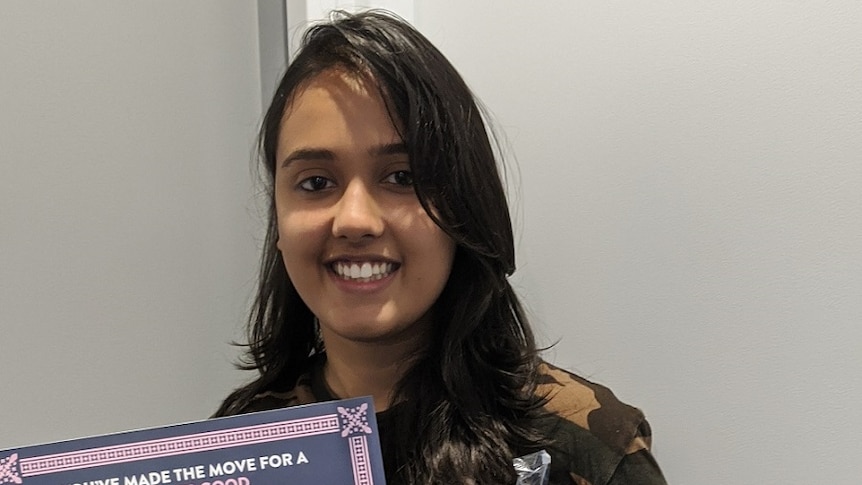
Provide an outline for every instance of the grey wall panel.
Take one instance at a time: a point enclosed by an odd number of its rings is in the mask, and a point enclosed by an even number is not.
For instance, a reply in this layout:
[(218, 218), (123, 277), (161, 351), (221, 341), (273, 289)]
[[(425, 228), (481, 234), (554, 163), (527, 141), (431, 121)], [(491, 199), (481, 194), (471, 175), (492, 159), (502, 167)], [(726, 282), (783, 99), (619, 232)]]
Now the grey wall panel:
[(204, 418), (241, 378), (230, 369), (237, 352), (227, 344), (239, 334), (254, 276), (258, 224), (249, 169), (251, 147), (260, 114), (261, 89), (257, 53), (258, 19), (255, 3), (230, 1), (144, 2), (4, 1), (0, 18), (0, 240), (0, 448)]

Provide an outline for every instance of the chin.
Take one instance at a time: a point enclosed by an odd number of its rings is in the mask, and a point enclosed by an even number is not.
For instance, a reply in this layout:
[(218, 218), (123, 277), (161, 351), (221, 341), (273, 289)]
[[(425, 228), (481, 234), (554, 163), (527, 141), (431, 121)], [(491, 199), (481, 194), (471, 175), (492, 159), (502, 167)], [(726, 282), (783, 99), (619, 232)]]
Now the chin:
[(369, 323), (358, 323), (351, 325), (346, 325), (336, 330), (336, 333), (345, 338), (358, 341), (366, 341), (371, 342), (380, 340), (390, 338), (403, 332), (403, 329), (393, 328), (391, 326), (375, 323)]
[(330, 328), (331, 333), (343, 339), (356, 342), (381, 344), (382, 343), (393, 343), (402, 342), (410, 340), (414, 337), (414, 332), (419, 330), (415, 324), (404, 324), (400, 322), (388, 321), (376, 319), (368, 319), (348, 321), (347, 319), (341, 319), (339, 325)]

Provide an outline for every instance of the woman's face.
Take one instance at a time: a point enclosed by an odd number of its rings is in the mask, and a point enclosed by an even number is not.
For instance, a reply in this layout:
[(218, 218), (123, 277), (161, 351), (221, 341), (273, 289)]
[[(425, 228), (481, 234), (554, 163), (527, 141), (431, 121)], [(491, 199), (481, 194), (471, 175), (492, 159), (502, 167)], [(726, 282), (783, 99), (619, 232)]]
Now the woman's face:
[(278, 243), (289, 277), (303, 300), (318, 318), (325, 343), (330, 347), (333, 339), (385, 343), (422, 339), (430, 323), (430, 309), (440, 294), (450, 274), (456, 244), (430, 219), (413, 190), (407, 152), (373, 80), (332, 69), (313, 78), (298, 89), (284, 114), (276, 153), (275, 198), (279, 238)]

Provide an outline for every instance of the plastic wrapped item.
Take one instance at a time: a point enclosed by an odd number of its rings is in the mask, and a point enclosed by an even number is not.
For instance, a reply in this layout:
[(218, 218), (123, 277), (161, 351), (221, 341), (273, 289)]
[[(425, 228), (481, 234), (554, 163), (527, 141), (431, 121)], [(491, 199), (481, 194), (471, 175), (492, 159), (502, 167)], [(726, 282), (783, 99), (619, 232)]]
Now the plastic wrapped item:
[(548, 485), (550, 474), (550, 467), (551, 457), (544, 449), (540, 451), (513, 459), (513, 464), (514, 468), (518, 475), (516, 485)]

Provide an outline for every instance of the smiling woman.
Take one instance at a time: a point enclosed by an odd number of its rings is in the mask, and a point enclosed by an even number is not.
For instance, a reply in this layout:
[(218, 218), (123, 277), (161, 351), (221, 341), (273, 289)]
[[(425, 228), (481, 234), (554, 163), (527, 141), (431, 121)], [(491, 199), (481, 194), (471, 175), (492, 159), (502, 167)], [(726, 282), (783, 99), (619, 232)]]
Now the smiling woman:
[[(449, 276), (456, 244), (430, 217), (417, 198), (411, 183), (409, 155), (372, 79), (335, 68), (313, 77), (295, 93), (283, 116), (276, 157), (275, 197), (278, 231), (278, 243), (290, 281), (316, 318), (330, 359), (326, 368), (331, 387), (340, 395), (375, 395), (375, 406), (379, 411), (388, 408), (397, 375), (396, 368), (412, 359), (428, 339), (432, 304), (437, 300)], [(341, 361), (338, 356), (360, 352), (371, 346), (385, 349), (386, 363), (374, 362), (387, 371), (371, 380), (352, 375), (356, 363)]]
[(258, 296), (250, 318), (248, 366), (260, 375), (226, 399), (216, 415), (228, 415), (370, 394), (374, 398), (388, 484), (514, 484), (513, 458), (543, 449), (551, 453), (551, 484), (659, 484), (665, 482), (649, 451), (650, 429), (640, 411), (617, 401), (609, 390), (542, 362), (519, 302), (507, 279), (515, 269), (511, 221), (491, 142), (473, 95), (453, 67), (422, 35), (400, 19), (378, 12), (341, 16), (331, 22), (313, 27), (305, 36), (302, 49), (285, 74), (266, 115), (260, 135), (261, 159), (270, 178), (270, 219), (264, 247)]

